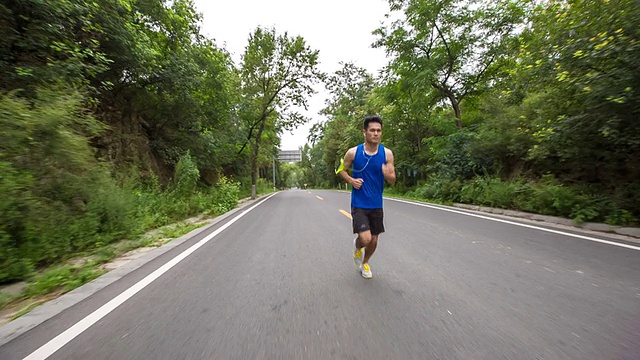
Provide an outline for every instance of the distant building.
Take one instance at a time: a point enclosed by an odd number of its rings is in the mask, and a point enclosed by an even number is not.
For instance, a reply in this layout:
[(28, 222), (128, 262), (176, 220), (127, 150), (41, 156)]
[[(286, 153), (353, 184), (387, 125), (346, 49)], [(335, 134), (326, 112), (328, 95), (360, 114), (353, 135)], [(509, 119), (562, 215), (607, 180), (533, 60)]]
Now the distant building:
[(297, 162), (301, 161), (301, 151), (299, 150), (280, 150), (279, 157), (279, 161), (282, 162)]

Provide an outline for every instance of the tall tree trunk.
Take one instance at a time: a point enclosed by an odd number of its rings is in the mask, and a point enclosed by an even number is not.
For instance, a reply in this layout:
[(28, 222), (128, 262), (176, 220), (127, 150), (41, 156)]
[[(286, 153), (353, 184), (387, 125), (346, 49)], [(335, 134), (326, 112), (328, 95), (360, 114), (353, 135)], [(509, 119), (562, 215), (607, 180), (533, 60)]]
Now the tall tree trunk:
[(256, 189), (258, 174), (258, 161), (259, 149), (261, 140), (261, 136), (264, 130), (266, 121), (266, 117), (264, 114), (260, 122), (260, 126), (256, 135), (255, 142), (251, 158), (251, 182), (252, 186), (251, 199), (256, 199)]
[(460, 105), (456, 98), (453, 95), (449, 97), (449, 99), (454, 110), (454, 112), (456, 119), (456, 124), (458, 128), (458, 129), (462, 129), (461, 114)]
[(432, 86), (441, 92), (445, 96), (449, 99), (455, 115), (456, 119), (456, 124), (459, 130), (463, 127), (461, 120), (461, 116), (460, 101), (456, 97), (456, 95), (452, 92), (450, 88), (445, 85), (443, 85), (436, 83), (432, 83)]

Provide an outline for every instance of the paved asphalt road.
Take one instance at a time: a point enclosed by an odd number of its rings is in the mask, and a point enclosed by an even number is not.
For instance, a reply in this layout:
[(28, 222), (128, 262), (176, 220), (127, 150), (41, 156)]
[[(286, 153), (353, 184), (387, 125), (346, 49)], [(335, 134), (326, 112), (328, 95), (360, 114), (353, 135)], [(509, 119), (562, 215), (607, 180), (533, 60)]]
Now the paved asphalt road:
[[(627, 248), (403, 202), (385, 200), (386, 233), (381, 236), (379, 247), (370, 264), (375, 278), (367, 280), (360, 277), (351, 258), (350, 220), (338, 210), (349, 210), (349, 195), (343, 192), (294, 190), (277, 193), (227, 226), (235, 218), (229, 217), (67, 310), (0, 347), (0, 360), (42, 358), (51, 352), (49, 359), (468, 359), (640, 359), (640, 247)], [(155, 270), (218, 229), (216, 235), (160, 276)], [(109, 305), (102, 306), (150, 274), (156, 279), (127, 299), (130, 289)], [(103, 316), (84, 318), (95, 310)]]

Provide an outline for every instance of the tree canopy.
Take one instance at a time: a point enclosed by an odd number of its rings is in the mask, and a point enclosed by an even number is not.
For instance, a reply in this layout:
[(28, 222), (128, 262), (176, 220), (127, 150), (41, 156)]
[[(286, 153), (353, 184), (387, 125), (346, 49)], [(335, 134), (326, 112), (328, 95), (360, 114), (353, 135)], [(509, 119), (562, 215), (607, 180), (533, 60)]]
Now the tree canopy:
[[(320, 81), (324, 75), (318, 70), (318, 51), (310, 48), (301, 36), (291, 37), (286, 33), (279, 35), (275, 29), (257, 28), (250, 37), (242, 61), (241, 71), (242, 85), (242, 105), (241, 114), (247, 130), (246, 140), (242, 146), (240, 152), (250, 143), (252, 148), (251, 159), (251, 176), (252, 186), (256, 186), (258, 171), (258, 159), (263, 136), (268, 129), (275, 135), (284, 130), (290, 130), (309, 121), (299, 112), (298, 108), (307, 109), (310, 96), (315, 92), (312, 85)], [(254, 191), (251, 197), (255, 197)]]
[[(460, 1), (388, 0), (393, 14), (374, 33), (378, 39), (373, 45), (385, 50), (391, 60), (382, 75), (374, 79), (361, 69), (343, 68), (331, 75), (328, 90), (340, 89), (345, 91), (333, 92), (324, 111), (329, 120), (314, 126), (310, 135), (314, 147), (308, 151), (313, 176), (329, 176), (345, 149), (363, 140), (356, 130), (364, 115), (377, 113), (383, 117), (383, 143), (394, 150), (398, 183), (390, 190), (412, 196), (450, 202), (467, 202), (565, 216), (581, 221), (605, 221), (611, 224), (636, 224), (640, 215), (640, 185), (638, 108), (640, 34), (636, 25), (640, 19), (640, 9), (635, 1), (575, 0), (482, 2), (470, 0)], [(334, 187), (339, 180), (334, 175), (330, 182)]]
[[(27, 278), (38, 269), (158, 226), (203, 212), (218, 214), (234, 207), (238, 197), (287, 186), (342, 187), (334, 171), (347, 149), (362, 141), (361, 123), (366, 115), (377, 114), (383, 118), (383, 142), (394, 151), (398, 182), (388, 190), (407, 196), (452, 203), (463, 202), (570, 217), (578, 221), (603, 221), (613, 225), (637, 225), (640, 218), (640, 39), (640, 8), (636, 0), (547, 0), (543, 1), (415, 0), (389, 0), (390, 18), (370, 20), (376, 47), (386, 50), (390, 62), (377, 76), (347, 61), (329, 75), (319, 71), (319, 52), (303, 39), (280, 29), (259, 27), (250, 32), (240, 64), (235, 64), (227, 50), (201, 33), (202, 18), (190, 0), (25, 0), (0, 2), (0, 283)], [(330, 94), (301, 151), (303, 160), (295, 165), (275, 163), (282, 133), (312, 120), (302, 115), (321, 81)]]

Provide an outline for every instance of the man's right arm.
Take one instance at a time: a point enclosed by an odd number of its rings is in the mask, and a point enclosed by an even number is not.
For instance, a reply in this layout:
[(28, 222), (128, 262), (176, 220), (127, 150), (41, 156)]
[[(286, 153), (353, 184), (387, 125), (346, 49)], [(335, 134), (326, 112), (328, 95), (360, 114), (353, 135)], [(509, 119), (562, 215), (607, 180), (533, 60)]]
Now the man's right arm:
[(350, 176), (346, 169), (350, 169), (355, 158), (356, 148), (357, 147), (353, 147), (346, 152), (344, 159), (344, 169), (338, 173), (347, 183), (352, 185), (354, 188), (359, 189), (362, 184), (362, 179), (356, 179)]
[(352, 178), (347, 171), (347, 169), (350, 169), (354, 159), (354, 155), (353, 148), (350, 148), (346, 153), (344, 157), (344, 164), (343, 168), (339, 173), (339, 174), (348, 184), (352, 184), (351, 183)]

